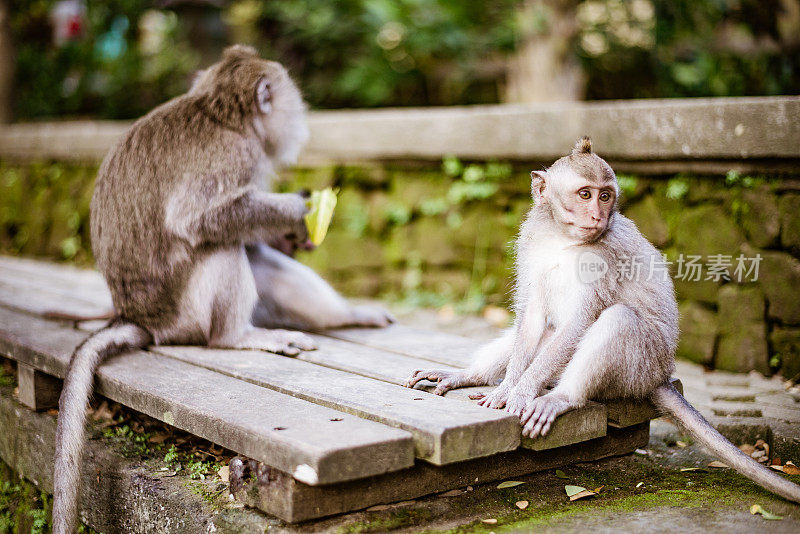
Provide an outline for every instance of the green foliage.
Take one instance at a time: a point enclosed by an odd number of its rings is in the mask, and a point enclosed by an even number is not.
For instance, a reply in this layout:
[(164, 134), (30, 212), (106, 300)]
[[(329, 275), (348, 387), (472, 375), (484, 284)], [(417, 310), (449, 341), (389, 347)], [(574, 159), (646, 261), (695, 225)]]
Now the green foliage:
[(41, 509), (29, 510), (29, 514), (33, 520), (31, 527), (30, 534), (45, 534), (48, 530), (48, 523), (47, 512)]
[(631, 195), (635, 192), (638, 185), (638, 179), (634, 176), (621, 174), (617, 174), (617, 181), (619, 186), (621, 190), (624, 195)]
[(752, 188), (764, 183), (765, 179), (762, 177), (755, 177), (747, 175), (743, 176), (739, 171), (731, 170), (726, 173), (725, 181), (725, 185), (729, 187), (735, 187)]
[(0, 253), (21, 254), (73, 261), (82, 264), (90, 264), (92, 260), (89, 244), (89, 205), (93, 188), (95, 168), (91, 166), (68, 165), (55, 163), (35, 163), (23, 166), (13, 166), (0, 161)]
[(43, 534), (50, 531), (48, 519), (52, 505), (52, 498), (46, 493), (27, 481), (21, 478), (5, 464), (0, 461), (0, 534), (8, 534), (20, 532), (28, 532), (36, 534)]
[(164, 457), (164, 462), (168, 464), (172, 464), (178, 461), (178, 450), (175, 445), (171, 445)]
[(153, 10), (151, 2), (143, 0), (114, 0), (103, 2), (87, 2), (87, 28), (83, 37), (62, 46), (53, 45), (48, 14), (57, 0), (10, 0), (10, 26), (16, 49), (16, 64), (14, 106), (16, 117), (20, 119), (61, 115), (91, 114), (109, 118), (130, 118), (138, 116), (165, 100), (185, 90), (188, 74), (197, 68), (199, 57), (191, 50), (174, 13), (167, 10)]
[(665, 193), (666, 197), (673, 200), (679, 200), (685, 197), (689, 190), (689, 184), (687, 180), (679, 177), (669, 180)]
[(587, 96), (592, 99), (607, 98), (677, 97), (794, 94), (800, 92), (800, 56), (794, 50), (798, 23), (785, 21), (781, 0), (584, 0), (578, 10), (579, 32), (575, 46), (588, 75)]
[(300, 84), (312, 105), (327, 107), (394, 105), (421, 105), (490, 102), (498, 101), (497, 79), (480, 75), (481, 61), (487, 56), (511, 49), (514, 41), (513, 0), (501, 0), (493, 2), (438, 0), (313, 0), (279, 1), (235, 0), (225, 8), (225, 19), (231, 27), (235, 41), (254, 43), (268, 56), (285, 62)]

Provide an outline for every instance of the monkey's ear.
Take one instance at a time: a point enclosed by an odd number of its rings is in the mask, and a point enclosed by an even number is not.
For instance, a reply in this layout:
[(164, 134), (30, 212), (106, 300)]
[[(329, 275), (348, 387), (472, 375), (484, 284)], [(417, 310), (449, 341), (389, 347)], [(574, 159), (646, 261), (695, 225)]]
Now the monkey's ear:
[(545, 189), (546, 185), (546, 179), (547, 175), (546, 171), (531, 171), (531, 180), (532, 178), (531, 186), (532, 196), (534, 201), (538, 203), (541, 199)]
[(572, 155), (581, 154), (592, 154), (592, 146), (591, 139), (587, 136), (582, 136), (576, 143), (572, 151)]
[(259, 111), (264, 114), (269, 114), (272, 110), (270, 82), (267, 77), (261, 77), (256, 85), (255, 94), (256, 105)]

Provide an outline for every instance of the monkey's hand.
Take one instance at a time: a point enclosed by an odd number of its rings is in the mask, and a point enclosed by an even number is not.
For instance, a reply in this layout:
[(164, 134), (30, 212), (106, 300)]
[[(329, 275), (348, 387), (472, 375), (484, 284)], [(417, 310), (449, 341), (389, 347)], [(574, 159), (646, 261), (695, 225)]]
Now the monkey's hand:
[(505, 380), (486, 396), (479, 400), (479, 405), (493, 409), (500, 409), (506, 406), (507, 401), (512, 390), (508, 380)]
[(468, 385), (465, 375), (463, 371), (437, 370), (431, 370), (417, 369), (412, 374), (405, 385), (410, 388), (414, 388), (419, 381), (426, 380), (437, 383), (437, 387), (432, 392), (437, 395), (442, 395), (450, 390)]
[(314, 248), (309, 239), (309, 234), (304, 217), (308, 210), (306, 200), (301, 194), (293, 193), (281, 194), (282, 212), (285, 218), (284, 233), (278, 238), (290, 244), (289, 246), (294, 250), (299, 248), (306, 249)]
[(523, 426), (522, 435), (534, 438), (547, 435), (557, 416), (573, 408), (568, 399), (562, 394), (550, 392), (540, 397), (535, 397), (531, 394), (515, 390), (512, 396), (513, 400), (509, 400), (508, 411), (520, 417), (520, 421)]

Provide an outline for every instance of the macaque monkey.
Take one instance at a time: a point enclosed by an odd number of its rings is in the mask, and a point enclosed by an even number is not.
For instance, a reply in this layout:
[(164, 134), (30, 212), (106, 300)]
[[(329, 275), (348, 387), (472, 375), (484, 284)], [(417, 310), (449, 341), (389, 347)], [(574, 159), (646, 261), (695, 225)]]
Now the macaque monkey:
[(411, 388), (424, 379), (438, 384), (433, 392), (440, 395), (455, 387), (493, 385), (502, 378), (501, 384), (479, 402), (487, 408), (504, 409), (520, 418), (523, 434), (532, 438), (547, 434), (554, 420), (562, 413), (582, 406), (590, 399), (630, 398), (650, 401), (688, 430), (691, 435), (731, 467), (784, 498), (800, 503), (800, 487), (753, 460), (717, 432), (670, 383), (678, 337), (678, 308), (671, 279), (661, 254), (645, 239), (632, 222), (617, 211), (619, 190), (614, 171), (605, 161), (592, 152), (590, 139), (583, 137), (568, 156), (558, 159), (548, 170), (531, 172), (534, 204), (523, 223), (516, 244), (515, 324), (498, 339), (479, 349), (471, 367), (459, 371), (415, 370), (407, 384)]
[(264, 243), (277, 243), (290, 251), (309, 242), (305, 225), (306, 201), (301, 195), (268, 193), (269, 177), (278, 166), (293, 163), (308, 136), (302, 96), (281, 64), (261, 59), (252, 47), (234, 46), (227, 49), (220, 61), (199, 74), (189, 92), (160, 106), (136, 122), (108, 154), (100, 167), (91, 206), (91, 230), (94, 255), (111, 291), (116, 318), (81, 344), (72, 356), (59, 404), (54, 481), (53, 530), (56, 534), (71, 533), (75, 527), (86, 409), (96, 368), (106, 356), (153, 344), (195, 344), (220, 348), (260, 350), (289, 355), (316, 348), (313, 339), (304, 333), (279, 328), (315, 330), (348, 325), (386, 326), (392, 319), (383, 309), (351, 306), (310, 269)]

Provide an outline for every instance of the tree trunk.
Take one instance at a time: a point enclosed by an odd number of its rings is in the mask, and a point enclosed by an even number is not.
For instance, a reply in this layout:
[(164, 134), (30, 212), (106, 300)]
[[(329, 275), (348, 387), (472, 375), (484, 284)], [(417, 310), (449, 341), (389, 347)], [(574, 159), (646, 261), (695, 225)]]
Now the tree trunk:
[(578, 30), (576, 11), (579, 0), (526, 0), (519, 14), (521, 25), (521, 34), (517, 52), (508, 61), (505, 101), (517, 103), (571, 101), (581, 100), (585, 92), (585, 76), (581, 66), (574, 52), (573, 43)]
[(13, 48), (10, 27), (10, 12), (7, 0), (0, 0), (0, 124), (10, 122), (12, 118), (12, 105), (13, 83), (15, 65)]

